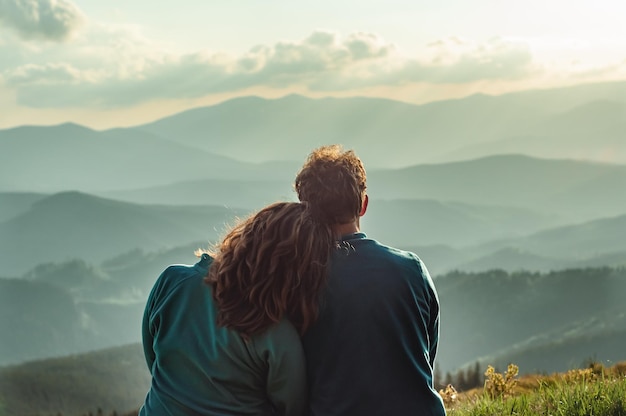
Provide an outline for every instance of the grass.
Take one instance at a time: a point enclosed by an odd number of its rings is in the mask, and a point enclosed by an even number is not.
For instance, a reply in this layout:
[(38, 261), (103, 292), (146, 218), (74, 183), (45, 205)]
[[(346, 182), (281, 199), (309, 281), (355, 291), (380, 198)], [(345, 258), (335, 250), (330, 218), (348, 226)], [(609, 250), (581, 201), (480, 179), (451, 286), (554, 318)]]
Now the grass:
[(526, 376), (509, 383), (509, 388), (493, 388), (489, 381), (507, 379), (507, 373), (500, 375), (492, 371), (491, 376), (486, 372), (487, 380), (484, 388), (458, 394), (454, 394), (450, 388), (442, 393), (449, 416), (491, 416), (500, 415), (533, 416), (539, 415), (552, 416), (626, 416), (626, 361), (611, 368), (605, 368), (597, 364), (585, 370), (572, 370), (566, 373), (547, 376)]

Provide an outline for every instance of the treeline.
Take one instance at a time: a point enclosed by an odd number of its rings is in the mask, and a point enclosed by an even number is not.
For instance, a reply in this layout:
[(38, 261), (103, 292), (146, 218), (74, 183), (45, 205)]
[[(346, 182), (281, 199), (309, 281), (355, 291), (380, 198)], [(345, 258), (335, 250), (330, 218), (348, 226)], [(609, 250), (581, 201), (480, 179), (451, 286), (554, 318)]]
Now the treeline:
[(484, 386), (485, 377), (484, 373), (486, 369), (483, 369), (478, 361), (474, 365), (465, 369), (460, 369), (453, 373), (451, 372), (446, 372), (445, 376), (442, 377), (441, 372), (436, 369), (434, 376), (434, 384), (437, 391), (443, 389), (447, 386), (450, 385), (454, 386), (457, 391), (464, 391)]

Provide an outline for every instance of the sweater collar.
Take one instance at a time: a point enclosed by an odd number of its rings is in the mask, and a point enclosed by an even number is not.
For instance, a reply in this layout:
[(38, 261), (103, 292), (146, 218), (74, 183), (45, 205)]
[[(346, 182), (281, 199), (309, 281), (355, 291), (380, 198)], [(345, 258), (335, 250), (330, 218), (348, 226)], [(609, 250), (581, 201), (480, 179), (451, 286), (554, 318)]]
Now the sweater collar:
[(362, 232), (355, 232), (357, 233), (352, 233), (343, 235), (339, 238), (338, 242), (348, 241), (361, 240), (366, 238), (366, 234)]
[(205, 253), (203, 253), (200, 258), (200, 259), (195, 265), (195, 267), (207, 272), (211, 263), (212, 263), (213, 259), (209, 254)]

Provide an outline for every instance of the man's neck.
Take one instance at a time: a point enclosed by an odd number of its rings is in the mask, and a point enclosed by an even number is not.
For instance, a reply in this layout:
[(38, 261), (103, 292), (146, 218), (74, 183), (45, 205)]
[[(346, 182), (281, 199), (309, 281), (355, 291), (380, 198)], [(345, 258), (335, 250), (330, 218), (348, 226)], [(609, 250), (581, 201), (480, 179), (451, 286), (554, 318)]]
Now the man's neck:
[(349, 223), (339, 224), (335, 224), (332, 228), (334, 233), (337, 238), (341, 237), (341, 236), (355, 233), (360, 232), (360, 227), (359, 220), (357, 219), (354, 221)]

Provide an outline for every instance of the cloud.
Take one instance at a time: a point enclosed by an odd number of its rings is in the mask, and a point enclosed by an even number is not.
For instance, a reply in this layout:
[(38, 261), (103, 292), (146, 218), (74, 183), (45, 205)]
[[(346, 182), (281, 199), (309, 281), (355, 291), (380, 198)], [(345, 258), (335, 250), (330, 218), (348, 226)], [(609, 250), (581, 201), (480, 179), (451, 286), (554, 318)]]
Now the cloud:
[(575, 77), (580, 79), (599, 78), (611, 79), (612, 78), (623, 78), (626, 73), (626, 60), (622, 60), (621, 62), (603, 66), (584, 66), (582, 67), (576, 63), (571, 66), (576, 69), (573, 73)]
[(522, 44), (495, 39), (483, 44), (474, 43), (457, 38), (444, 39), (433, 43), (418, 57), (407, 57), (395, 46), (376, 34), (361, 32), (344, 37), (331, 31), (317, 31), (301, 41), (284, 41), (271, 45), (256, 45), (240, 57), (204, 51), (183, 55), (164, 52), (157, 53), (148, 42), (127, 42), (125, 30), (119, 30), (91, 35), (100, 42), (81, 46), (81, 54), (67, 55), (65, 61), (32, 63), (28, 62), (5, 69), (1, 74), (6, 85), (15, 89), (19, 104), (34, 107), (47, 107), (87, 106), (108, 107), (127, 106), (158, 99), (181, 99), (198, 98), (212, 94), (241, 91), (248, 88), (263, 87), (282, 89), (293, 87), (324, 92), (356, 90), (360, 88), (403, 85), (409, 83), (459, 84), (485, 80), (515, 79), (526, 76), (535, 70), (529, 49)]
[(466, 41), (456, 38), (443, 40), (437, 48), (437, 53), (430, 64), (422, 67), (430, 71), (433, 82), (438, 78), (453, 83), (462, 83), (480, 80), (499, 79), (514, 79), (526, 76), (537, 69), (533, 65), (533, 56), (527, 44), (508, 41), (499, 38), (495, 38), (481, 44)]
[(13, 87), (50, 85), (74, 83), (80, 79), (82, 74), (80, 71), (68, 64), (49, 64), (40, 66), (36, 65), (25, 65), (18, 68), (12, 72), (11, 77), (7, 80), (6, 84)]
[(83, 25), (85, 18), (81, 11), (72, 3), (65, 0), (0, 0), (0, 21), (7, 27), (14, 30), (21, 38), (29, 40), (36, 39), (55, 41), (63, 41), (69, 38)]
[(371, 61), (381, 58), (389, 54), (395, 48), (376, 35), (361, 33), (351, 35), (343, 40), (337, 33), (317, 31), (301, 42), (280, 42), (272, 46), (264, 46), (260, 45), (253, 48), (242, 58), (247, 65), (252, 62), (254, 71), (247, 71), (251, 74), (256, 73), (256, 79), (263, 79), (269, 83), (274, 76), (283, 81), (290, 75), (303, 76), (324, 73), (330, 71), (342, 71), (357, 63)]

